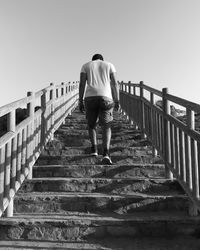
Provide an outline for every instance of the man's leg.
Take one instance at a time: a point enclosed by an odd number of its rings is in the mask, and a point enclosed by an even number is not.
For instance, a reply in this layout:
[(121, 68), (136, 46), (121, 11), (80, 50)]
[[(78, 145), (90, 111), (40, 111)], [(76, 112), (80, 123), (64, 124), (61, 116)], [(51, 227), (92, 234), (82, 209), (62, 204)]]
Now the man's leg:
[(88, 101), (87, 99), (86, 102), (86, 116), (88, 124), (88, 130), (89, 136), (91, 143), (91, 155), (96, 156), (98, 155), (97, 148), (97, 141), (96, 126), (98, 114), (98, 110), (97, 103), (96, 99), (93, 99), (93, 98)]
[(103, 149), (103, 155), (107, 155), (105, 154), (109, 155), (109, 151), (111, 138), (112, 131), (111, 133), (111, 128), (110, 124), (106, 124), (108, 125), (103, 125), (102, 128), (102, 133)]
[(97, 138), (96, 131), (96, 127), (92, 128), (88, 126), (88, 130), (89, 136), (91, 143), (92, 147), (91, 148), (91, 154), (93, 155), (97, 155)]
[(102, 138), (103, 144), (102, 142), (103, 150), (103, 157), (102, 164), (112, 164), (112, 163), (109, 152), (111, 139), (112, 132), (111, 129), (111, 125), (113, 118), (113, 108), (112, 108), (108, 110), (103, 110), (101, 111), (100, 120), (102, 128)]

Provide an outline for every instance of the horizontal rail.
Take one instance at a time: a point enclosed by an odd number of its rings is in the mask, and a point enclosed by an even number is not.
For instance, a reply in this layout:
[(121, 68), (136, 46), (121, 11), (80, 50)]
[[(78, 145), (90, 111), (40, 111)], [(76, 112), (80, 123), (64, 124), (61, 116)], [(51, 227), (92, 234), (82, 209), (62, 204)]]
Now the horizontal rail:
[(50, 84), (50, 86), (35, 93), (31, 92), (28, 92), (26, 97), (22, 99), (11, 103), (0, 108), (0, 190), (0, 217), (5, 211), (5, 216), (9, 217), (13, 215), (13, 199), (15, 194), (25, 179), (25, 178), (32, 179), (32, 167), (39, 156), (45, 145), (53, 136), (55, 131), (63, 122), (66, 116), (71, 113), (73, 109), (77, 106), (78, 96), (78, 82), (74, 82), (72, 83), (63, 83), (59, 85)]
[[(182, 186), (189, 197), (191, 201), (189, 210), (191, 215), (197, 215), (198, 211), (200, 208), (200, 199), (199, 195), (200, 191), (199, 179), (200, 167), (200, 128), (197, 127), (195, 121), (195, 114), (200, 114), (200, 105), (170, 94), (168, 94), (168, 89), (164, 88), (160, 91), (146, 85), (141, 82), (138, 84), (120, 82), (120, 102), (122, 110), (126, 113), (129, 118), (135, 122), (145, 136), (151, 141), (153, 149), (153, 156), (156, 150), (165, 162), (166, 177), (171, 179), (176, 178)], [(185, 114), (179, 117), (179, 116), (173, 113), (170, 103), (181, 106), (185, 109)], [(159, 103), (156, 101), (156, 97), (162, 98)], [(136, 87), (140, 90), (137, 92), (132, 89)], [(149, 98), (145, 98), (146, 91)]]
[(184, 99), (179, 97), (177, 97), (173, 95), (167, 94), (166, 97), (168, 100), (173, 102), (186, 108), (188, 108), (196, 112), (196, 113), (200, 113), (200, 105)]

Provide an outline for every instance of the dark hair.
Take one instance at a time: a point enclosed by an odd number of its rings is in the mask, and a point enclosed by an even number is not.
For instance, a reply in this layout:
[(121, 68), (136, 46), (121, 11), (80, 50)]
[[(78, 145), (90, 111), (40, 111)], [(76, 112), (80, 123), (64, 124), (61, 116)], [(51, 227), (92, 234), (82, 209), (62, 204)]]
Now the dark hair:
[(92, 61), (97, 60), (98, 60), (98, 59), (103, 61), (104, 60), (102, 55), (100, 54), (96, 54), (92, 57)]

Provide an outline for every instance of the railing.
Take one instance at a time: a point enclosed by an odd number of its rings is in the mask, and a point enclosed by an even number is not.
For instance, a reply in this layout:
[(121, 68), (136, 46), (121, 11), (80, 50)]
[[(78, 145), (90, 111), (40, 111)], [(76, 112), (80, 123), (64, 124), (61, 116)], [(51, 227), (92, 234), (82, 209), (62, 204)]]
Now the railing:
[(32, 179), (32, 168), (34, 164), (48, 140), (52, 138), (55, 131), (64, 121), (65, 117), (76, 107), (78, 98), (78, 83), (76, 82), (58, 85), (51, 84), (49, 87), (35, 93), (29, 91), (27, 97), (7, 105), (0, 107), (0, 128), (5, 130), (3, 135), (0, 138), (0, 217), (5, 210), (5, 216), (9, 217), (13, 215), (13, 199), (17, 191), (25, 179), (25, 178)]
[[(200, 151), (200, 133), (197, 131), (200, 129), (195, 126), (195, 118), (200, 112), (200, 105), (169, 94), (166, 88), (161, 91), (155, 89), (143, 84), (141, 81), (140, 84), (126, 83), (120, 82), (120, 102), (122, 110), (127, 114), (127, 116), (137, 124), (145, 136), (152, 142), (153, 152), (154, 155), (157, 151), (164, 161), (165, 165), (166, 173), (167, 178), (173, 179), (173, 175), (178, 180), (190, 198), (189, 215), (197, 215), (200, 208), (199, 195)], [(178, 105), (185, 111), (185, 115), (180, 119), (174, 116), (170, 111), (170, 105), (172, 102), (174, 106)], [(161, 106), (156, 105), (156, 98), (161, 100), (160, 102)]]

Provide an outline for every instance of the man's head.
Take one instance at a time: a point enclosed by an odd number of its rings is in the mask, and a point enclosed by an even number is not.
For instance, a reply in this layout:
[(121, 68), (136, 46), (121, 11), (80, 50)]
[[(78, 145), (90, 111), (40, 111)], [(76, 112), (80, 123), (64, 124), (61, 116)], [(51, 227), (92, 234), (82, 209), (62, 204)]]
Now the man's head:
[(95, 54), (94, 56), (93, 54), (92, 61), (97, 60), (102, 60), (103, 61), (104, 60), (102, 55), (100, 54)]

